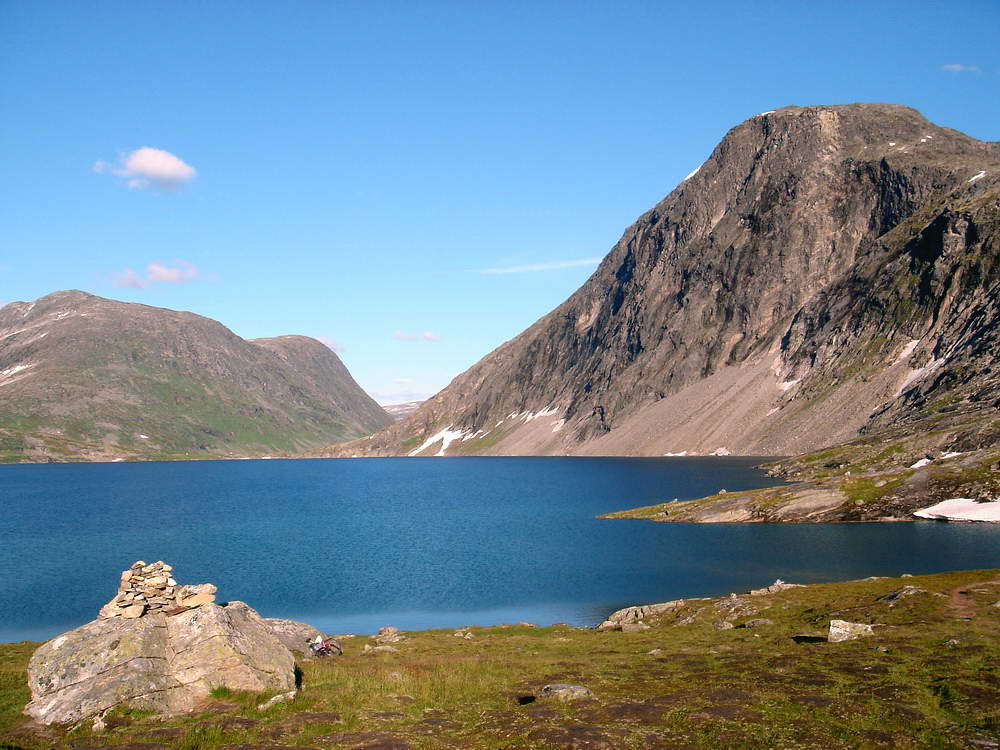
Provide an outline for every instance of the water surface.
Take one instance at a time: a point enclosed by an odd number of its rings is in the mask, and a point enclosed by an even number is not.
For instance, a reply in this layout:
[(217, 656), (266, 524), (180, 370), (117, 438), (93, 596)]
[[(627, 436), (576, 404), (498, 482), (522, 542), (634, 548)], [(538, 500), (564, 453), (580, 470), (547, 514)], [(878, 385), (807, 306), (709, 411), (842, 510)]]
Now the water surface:
[(703, 525), (596, 520), (595, 515), (617, 509), (775, 483), (754, 467), (757, 459), (733, 458), (492, 458), (224, 461), (0, 466), (0, 641), (46, 638), (90, 620), (115, 593), (119, 572), (137, 559), (171, 562), (180, 583), (214, 582), (221, 600), (242, 599), (265, 615), (301, 619), (329, 632), (370, 632), (387, 623), (406, 629), (525, 621), (592, 625), (618, 607), (682, 597), (716, 595), (766, 585), (778, 577), (798, 583), (1000, 566), (1000, 526), (932, 523), (800, 525), (731, 524)]

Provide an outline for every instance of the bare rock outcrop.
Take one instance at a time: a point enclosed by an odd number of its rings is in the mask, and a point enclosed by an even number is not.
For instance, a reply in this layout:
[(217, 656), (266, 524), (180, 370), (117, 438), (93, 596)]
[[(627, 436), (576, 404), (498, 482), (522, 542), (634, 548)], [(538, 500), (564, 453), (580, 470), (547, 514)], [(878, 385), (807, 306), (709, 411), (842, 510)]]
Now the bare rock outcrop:
[[(32, 699), (24, 712), (42, 724), (74, 724), (122, 705), (166, 715), (189, 711), (214, 688), (225, 687), (235, 690), (288, 692), (295, 689), (294, 657), (255, 610), (240, 601), (220, 605), (204, 600), (193, 606), (161, 606), (154, 611), (146, 609), (149, 605), (127, 604), (121, 613), (109, 611), (117, 598), (93, 621), (42, 644), (32, 657), (27, 672)], [(207, 598), (205, 591), (196, 591), (189, 596)]]

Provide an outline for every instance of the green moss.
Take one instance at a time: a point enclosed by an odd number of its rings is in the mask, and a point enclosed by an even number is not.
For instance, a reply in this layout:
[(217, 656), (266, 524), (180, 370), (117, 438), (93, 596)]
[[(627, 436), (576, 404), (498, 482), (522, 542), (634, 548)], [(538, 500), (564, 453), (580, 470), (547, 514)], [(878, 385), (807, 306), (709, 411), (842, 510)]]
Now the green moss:
[(877, 478), (865, 477), (851, 477), (842, 482), (840, 487), (848, 501), (856, 505), (866, 505), (894, 493), (903, 484), (903, 477), (882, 476)]

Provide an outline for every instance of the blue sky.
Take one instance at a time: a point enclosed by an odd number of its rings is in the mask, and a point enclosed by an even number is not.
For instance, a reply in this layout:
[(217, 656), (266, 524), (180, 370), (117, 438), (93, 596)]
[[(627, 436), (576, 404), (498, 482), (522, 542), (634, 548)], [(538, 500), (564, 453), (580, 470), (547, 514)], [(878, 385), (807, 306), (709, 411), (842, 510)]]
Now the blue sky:
[(993, 2), (604, 2), (94, 2), (0, 1), (0, 155), (6, 176), (0, 208), (0, 301), (27, 300), (64, 288), (204, 314), (248, 338), (301, 332), (332, 342), (361, 385), (383, 402), (425, 397), (561, 302), (585, 280), (625, 227), (699, 165), (729, 128), (758, 112), (786, 105), (882, 101), (913, 105), (933, 121), (985, 140), (1000, 140), (1000, 4)]

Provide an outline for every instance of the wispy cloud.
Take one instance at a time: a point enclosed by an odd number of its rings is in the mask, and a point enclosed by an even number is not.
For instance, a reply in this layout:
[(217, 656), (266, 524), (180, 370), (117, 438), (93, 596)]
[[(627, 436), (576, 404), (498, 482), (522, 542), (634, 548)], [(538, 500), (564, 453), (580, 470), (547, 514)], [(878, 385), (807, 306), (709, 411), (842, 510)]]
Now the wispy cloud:
[(492, 275), (550, 271), (568, 268), (584, 266), (596, 265), (601, 262), (602, 258), (589, 258), (564, 261), (554, 261), (506, 267), (499, 267), (479, 269), (479, 273)]
[(423, 341), (436, 342), (441, 341), (440, 337), (431, 331), (417, 332), (407, 332), (400, 330), (395, 330), (392, 335), (393, 339), (405, 341)]
[(391, 382), (398, 384), (408, 384), (413, 382), (413, 378), (393, 378)]
[(329, 338), (321, 336), (317, 336), (316, 339), (333, 351), (338, 353), (347, 351), (348, 348)]
[(117, 165), (98, 159), (92, 166), (90, 170), (98, 174), (111, 173), (124, 180), (129, 189), (142, 189), (150, 187), (166, 191), (174, 191), (196, 178), (197, 170), (185, 162), (179, 157), (165, 150), (148, 147), (142, 147), (119, 157)]
[(119, 287), (139, 289), (146, 289), (157, 283), (163, 283), (180, 284), (204, 278), (200, 271), (194, 264), (180, 259), (174, 261), (172, 267), (157, 261), (151, 263), (147, 266), (144, 276), (129, 267), (114, 274), (114, 283)]
[(966, 72), (977, 73), (981, 72), (981, 68), (979, 66), (954, 63), (942, 65), (942, 70), (950, 72), (961, 73)]

